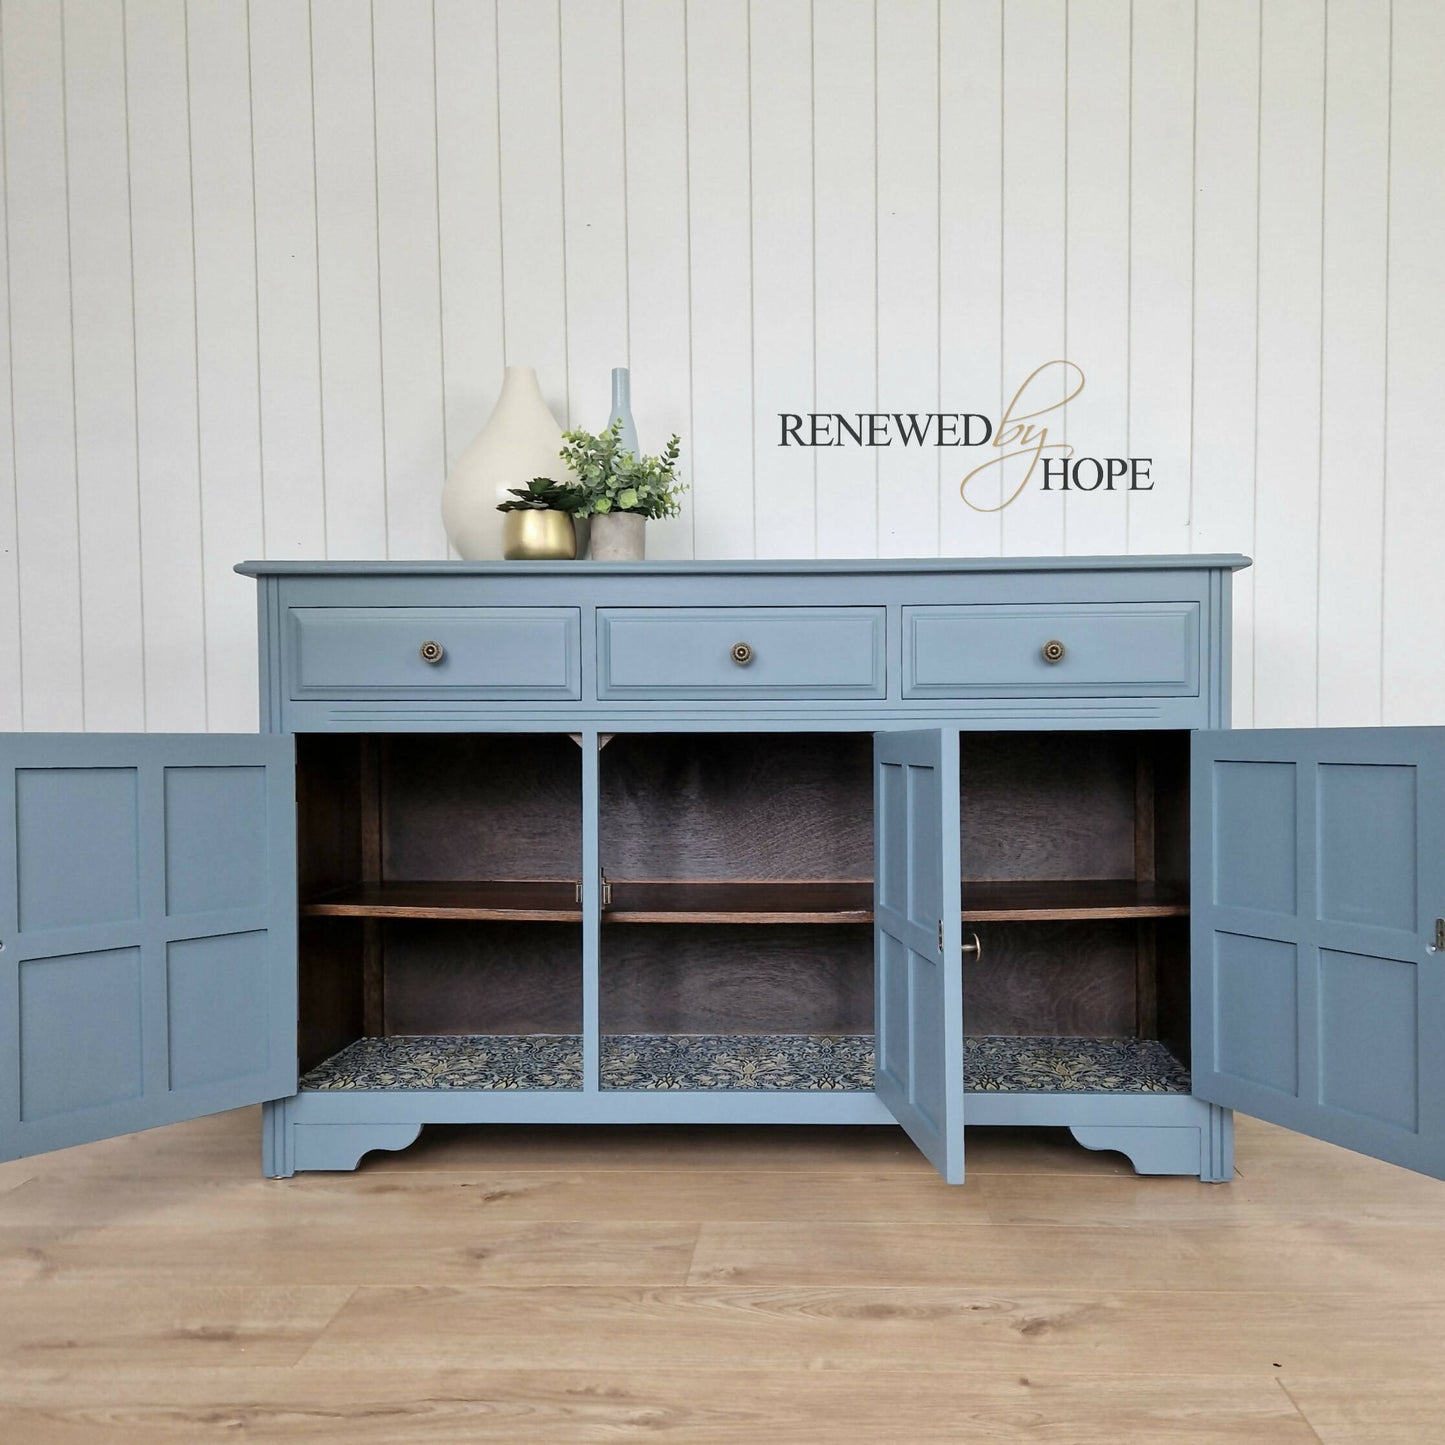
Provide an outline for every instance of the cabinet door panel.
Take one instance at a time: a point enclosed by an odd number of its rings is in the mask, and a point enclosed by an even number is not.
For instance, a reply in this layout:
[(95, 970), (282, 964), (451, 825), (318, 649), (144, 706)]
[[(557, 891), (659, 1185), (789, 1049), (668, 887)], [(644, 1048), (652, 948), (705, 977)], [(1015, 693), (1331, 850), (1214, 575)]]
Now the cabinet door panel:
[(1445, 730), (1400, 728), (1212, 732), (1195, 735), (1193, 758), (1193, 1078), (1198, 1096), (1437, 1177), (1445, 1177), (1445, 953), (1434, 952), (1436, 920), (1445, 914)]
[(19, 735), (0, 739), (0, 1158), (14, 1158), (291, 1094), (296, 1086), (296, 909), (293, 739), (289, 736)]
[(963, 1063), (958, 747), (955, 733), (930, 730), (877, 734), (875, 741), (875, 1091), (913, 1140), (949, 1183), (963, 1178)]

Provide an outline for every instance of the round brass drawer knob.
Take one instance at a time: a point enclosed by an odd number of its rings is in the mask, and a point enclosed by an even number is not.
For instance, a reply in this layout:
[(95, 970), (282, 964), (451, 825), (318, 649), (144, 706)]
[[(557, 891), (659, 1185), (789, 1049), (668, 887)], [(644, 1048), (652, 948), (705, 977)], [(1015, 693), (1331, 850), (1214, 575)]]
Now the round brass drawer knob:
[(976, 931), (969, 934), (973, 942), (961, 944), (961, 952), (965, 954), (972, 954), (976, 962), (981, 960), (983, 956), (982, 946)]
[(734, 662), (741, 666), (747, 665), (753, 660), (754, 654), (752, 647), (744, 641), (734, 644), (731, 650), (731, 656)]
[(420, 646), (420, 655), (423, 660), (431, 664), (437, 664), (441, 662), (444, 656), (444, 648), (442, 644), (433, 640), (427, 640)]
[(1050, 663), (1057, 663), (1062, 660), (1065, 654), (1065, 645), (1059, 640), (1050, 640), (1043, 645), (1042, 654), (1045, 660)]

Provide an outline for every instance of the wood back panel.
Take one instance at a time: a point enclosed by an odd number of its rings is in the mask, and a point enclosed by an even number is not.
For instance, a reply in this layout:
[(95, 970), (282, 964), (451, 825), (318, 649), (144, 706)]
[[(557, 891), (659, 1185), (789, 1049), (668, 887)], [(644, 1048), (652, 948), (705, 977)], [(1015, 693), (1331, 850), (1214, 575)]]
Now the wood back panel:
[(1134, 878), (1135, 872), (1136, 741), (1129, 735), (1106, 733), (964, 733), (961, 742), (961, 840), (964, 878), (985, 880)]
[(766, 1033), (870, 1033), (873, 1028), (873, 930), (864, 925), (638, 925), (608, 925), (602, 936), (601, 1016), (603, 1032)]
[(382, 924), (385, 952), (385, 1021), (388, 1034), (579, 1033), (582, 1026), (581, 927), (574, 924), (395, 920)]
[(579, 747), (565, 735), (395, 735), (380, 738), (382, 877), (390, 879), (419, 880), (516, 879), (532, 877), (580, 877), (581, 860), (581, 763)]
[(716, 879), (871, 878), (873, 847), (872, 739), (870, 734), (626, 735), (615, 736), (601, 755), (601, 816), (602, 866), (611, 877)]
[(981, 926), (976, 929), (983, 946), (982, 961), (964, 958), (964, 1018), (966, 1034), (1047, 1035), (1094, 1037), (1132, 1037), (1136, 1028), (1136, 924), (1127, 921), (1018, 923)]

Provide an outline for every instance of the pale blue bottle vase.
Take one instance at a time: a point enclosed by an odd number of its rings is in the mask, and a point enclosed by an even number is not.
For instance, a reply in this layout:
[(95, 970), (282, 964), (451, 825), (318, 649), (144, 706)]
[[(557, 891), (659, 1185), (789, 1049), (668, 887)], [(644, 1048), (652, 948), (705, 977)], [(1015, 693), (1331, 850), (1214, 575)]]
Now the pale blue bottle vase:
[(630, 377), (628, 368), (613, 368), (611, 374), (612, 394), (609, 426), (616, 420), (621, 419), (620, 446), (622, 450), (631, 451), (634, 456), (640, 456), (640, 451), (636, 429), (630, 406)]

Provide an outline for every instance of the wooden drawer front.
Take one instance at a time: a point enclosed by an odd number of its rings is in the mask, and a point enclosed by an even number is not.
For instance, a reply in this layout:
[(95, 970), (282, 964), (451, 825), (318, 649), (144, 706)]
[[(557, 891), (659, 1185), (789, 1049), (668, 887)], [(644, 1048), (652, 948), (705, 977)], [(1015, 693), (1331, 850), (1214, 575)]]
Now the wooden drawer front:
[[(441, 695), (481, 699), (576, 699), (580, 697), (580, 615), (576, 608), (423, 608), (316, 607), (291, 609), (290, 694), (293, 699), (403, 698)], [(440, 643), (442, 658), (432, 663), (422, 656), (423, 643)]]
[[(1133, 603), (983, 605), (903, 608), (905, 698), (993, 696), (1191, 696), (1199, 693), (1199, 604), (1195, 602), (1145, 602)], [(1063, 657), (1051, 663), (1043, 651), (1051, 641), (1063, 644)]]
[[(599, 611), (598, 697), (603, 698), (721, 699), (735, 697), (794, 699), (825, 698), (873, 699), (886, 696), (885, 607), (606, 609)], [(741, 644), (752, 651), (747, 663), (736, 661), (732, 652)]]

